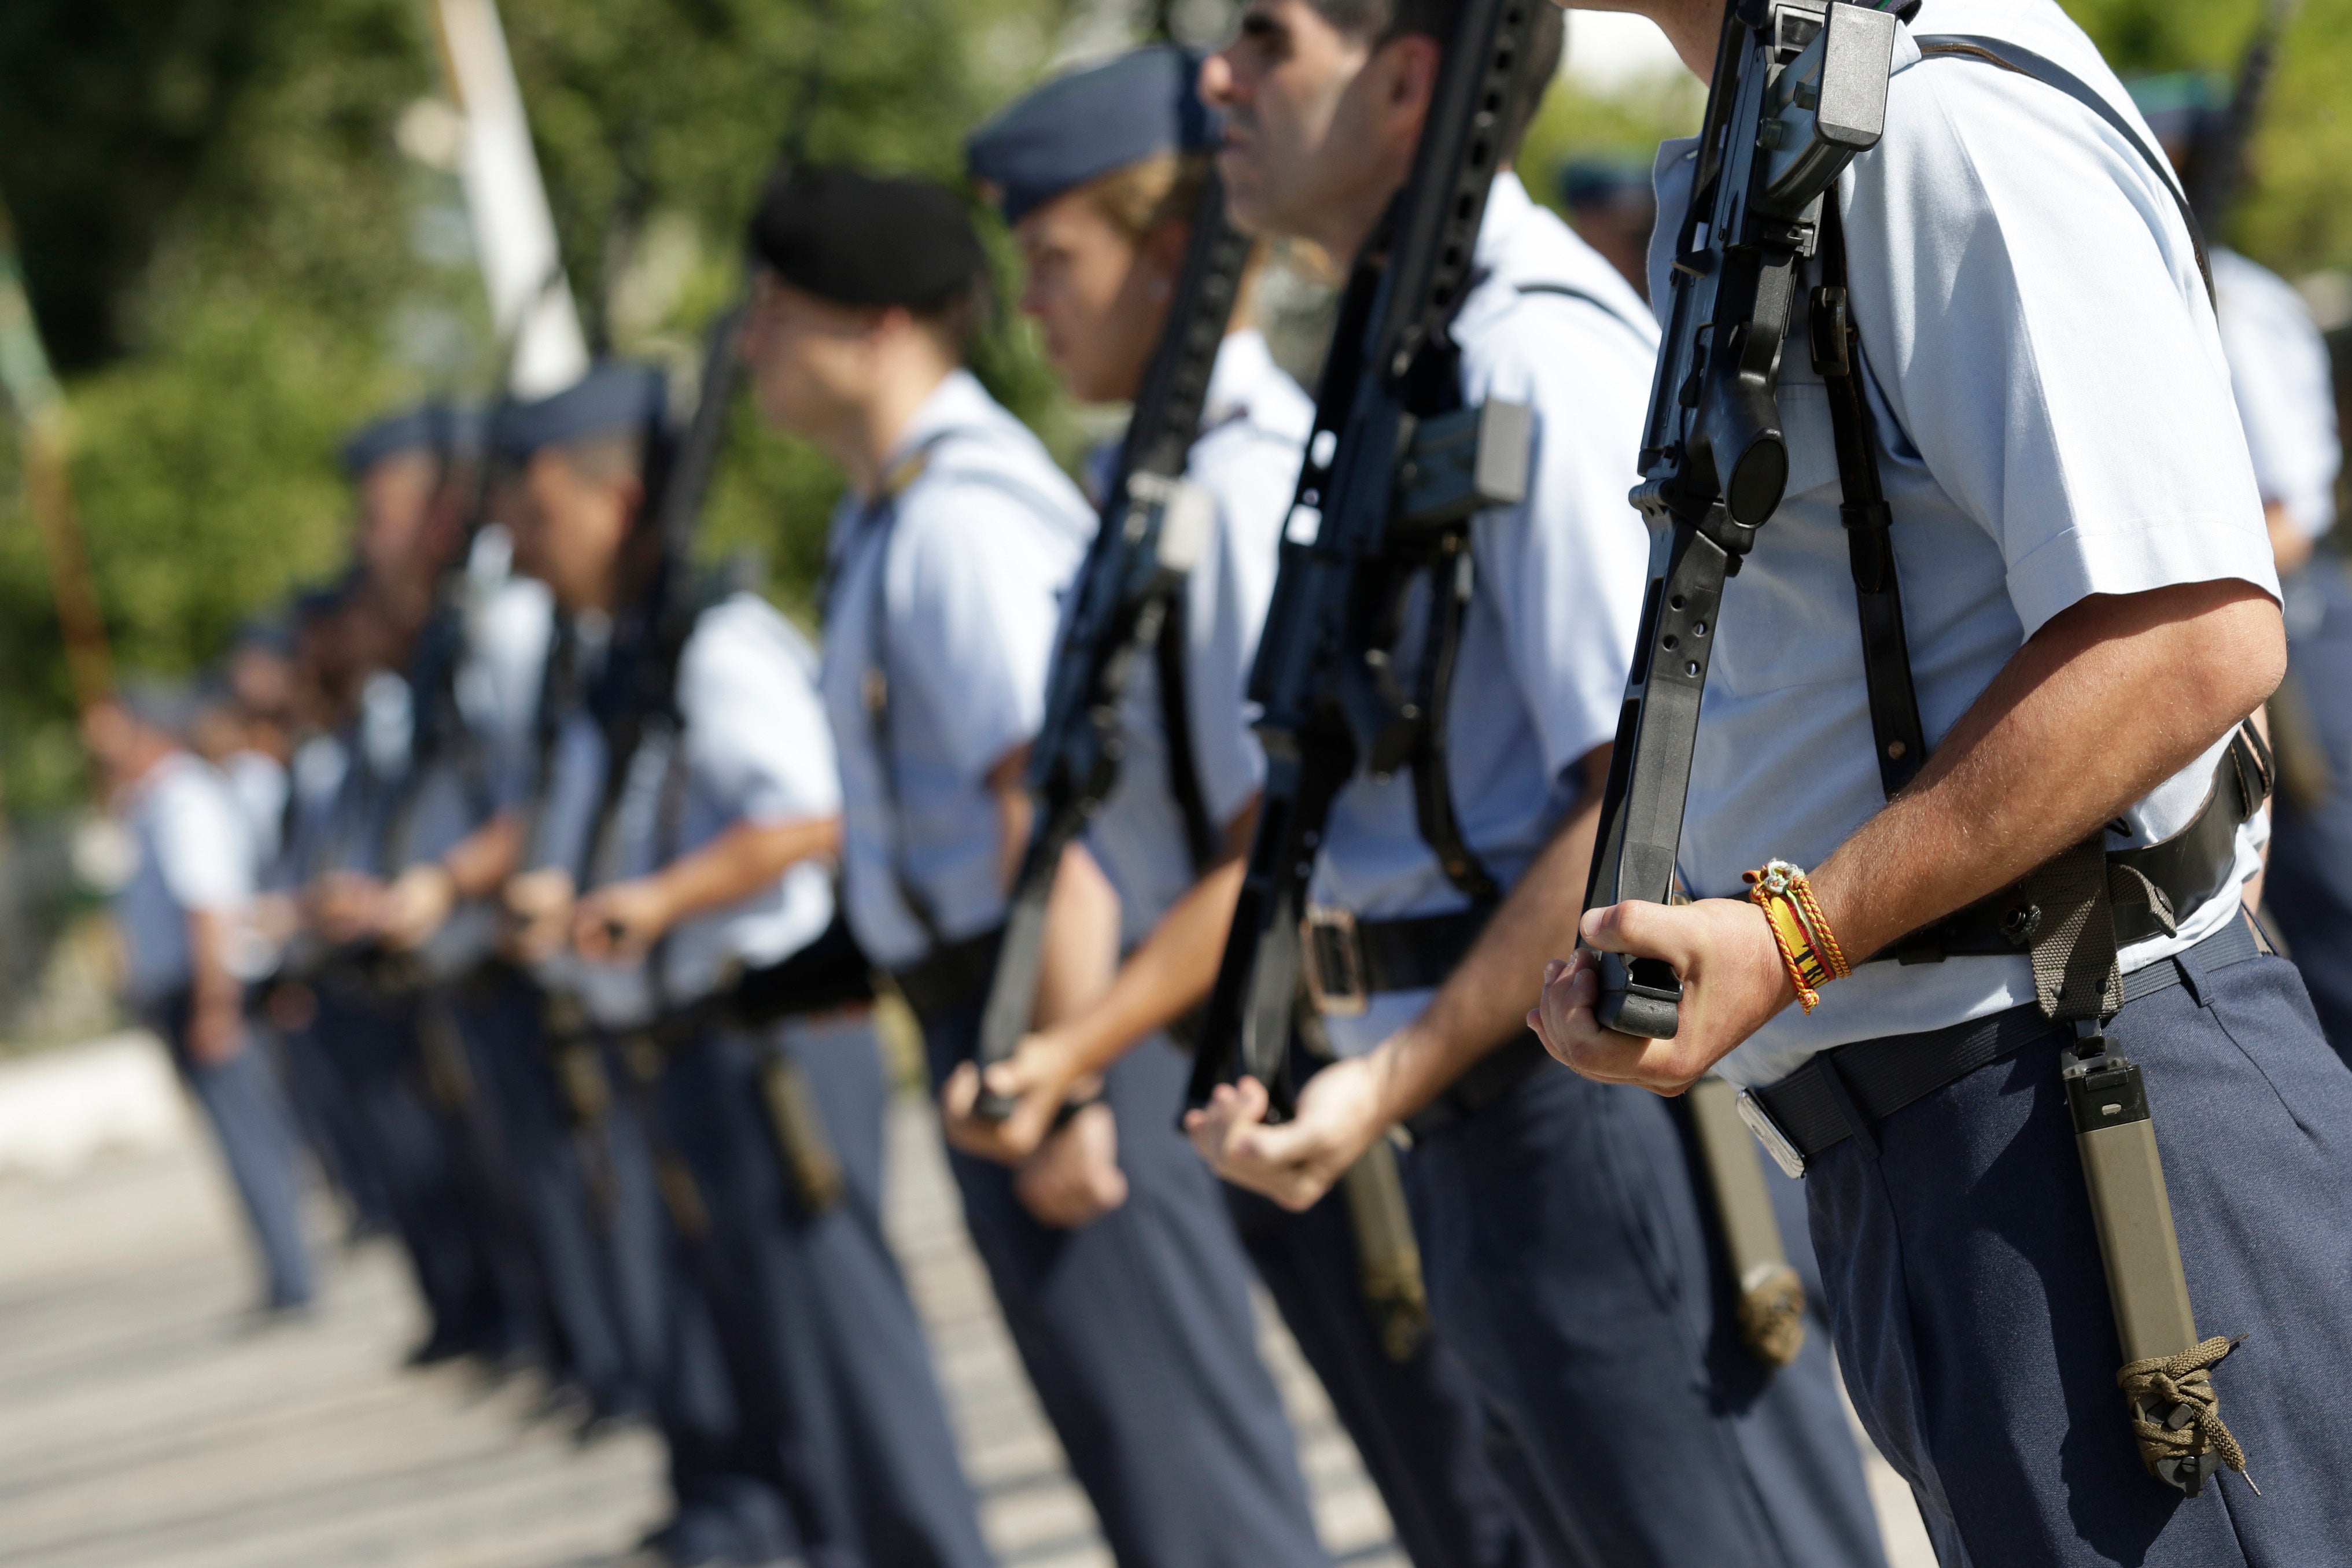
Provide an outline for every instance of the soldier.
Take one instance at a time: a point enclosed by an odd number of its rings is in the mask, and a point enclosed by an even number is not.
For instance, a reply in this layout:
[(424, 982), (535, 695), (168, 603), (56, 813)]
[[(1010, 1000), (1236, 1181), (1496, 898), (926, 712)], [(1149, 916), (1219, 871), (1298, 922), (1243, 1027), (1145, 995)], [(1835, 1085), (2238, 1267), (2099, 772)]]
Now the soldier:
[(1561, 168), (1559, 179), (1559, 197), (1578, 235), (1602, 255), (1646, 300), (1648, 297), (1647, 254), (1657, 212), (1647, 163), (1617, 157), (1593, 155), (1571, 159)]
[[(2288, 675), (2269, 705), (2272, 738), (2281, 767), (2266, 875), (2259, 906), (2273, 919), (2308, 988), (2324, 1030), (2338, 1052), (2352, 1055), (2352, 591), (2339, 554), (2315, 548), (2333, 528), (2341, 450), (2327, 349), (2307, 307), (2285, 280), (2231, 248), (2210, 249), (2219, 328), (2281, 581), (2289, 648)], [(2131, 92), (2178, 173), (2193, 183), (2204, 159), (2224, 156), (2221, 135), (2229, 107), (2210, 78), (2195, 72), (2134, 81)]]
[(345, 761), (331, 809), (302, 846), (310, 953), (299, 963), (320, 1009), (312, 1035), (341, 1072), (428, 1308), (429, 1331), (410, 1359), (424, 1365), (468, 1355), (495, 1369), (527, 1353), (540, 1332), (519, 1250), (502, 1232), (497, 1203), (474, 1146), (468, 1084), (445, 1039), (424, 1032), (436, 1021), (419, 987), (420, 967), (384, 945), (388, 885), (407, 862), (418, 779), (420, 701), (407, 676), (471, 487), (462, 481), (477, 431), (437, 404), (378, 420), (345, 444), (343, 461), (362, 505), (354, 550), (360, 563), (336, 613), (352, 706), (341, 747)]
[[(2341, 1288), (2352, 1246), (2342, 1175), (2352, 1156), (2352, 1080), (2321, 1038), (2294, 967), (2263, 954), (2239, 899), (2257, 863), (2263, 758), (2239, 726), (2277, 683), (2285, 661), (2272, 553), (2186, 202), (2115, 75), (2057, 5), (1924, 2), (1895, 27), (1883, 136), (1832, 189), (1799, 300), (1833, 267), (1855, 331), (1811, 365), (1800, 318), (1781, 374), (1789, 490), (1723, 596), (1679, 853), (1688, 905), (1628, 902), (1582, 915), (1585, 945), (1670, 963), (1684, 986), (1677, 1034), (1654, 1041), (1600, 1028), (1595, 961), (1586, 950), (1549, 975), (1539, 1019), (1551, 1051), (1590, 1077), (1675, 1094), (1711, 1067), (1743, 1085), (1805, 1187), (1844, 1375), (1871, 1435), (1912, 1485), (1945, 1563), (2302, 1563), (2339, 1556), (2352, 1524), (2343, 1475), (2352, 1447), (2330, 1414), (2352, 1398), (2352, 1316)], [(1887, 593), (1839, 514), (1873, 471), (1883, 479), (1906, 637), (1864, 641), (1855, 607)], [(1663, 298), (1691, 197), (1692, 144), (1663, 147), (1654, 284)], [(1644, 3), (1694, 72), (1716, 57), (1723, 5)], [(2230, 1338), (2150, 1356), (2138, 1325), (2193, 1303), (2197, 1333), (2251, 1336), (2216, 1374)], [(2085, 1185), (2116, 1144), (2154, 1128), (2132, 1190)], [(2226, 1477), (2193, 1501), (2218, 1464), (2252, 1461), (2262, 1497)], [(1925, 736), (1926, 766), (1901, 784), (1881, 764), (1917, 760), (1898, 728)], [(2112, 1298), (2101, 1236), (2124, 1261)]]
[[(535, 946), (562, 931), (572, 948), (564, 982), (597, 1029), (615, 1040), (624, 1093), (639, 1085), (679, 1245), (726, 1356), (748, 1481), (771, 1481), (790, 1534), (767, 1539), (739, 1513), (732, 1539), (696, 1511), (689, 1487), (667, 1552), (678, 1563), (756, 1563), (795, 1552), (814, 1563), (982, 1568), (989, 1562), (916, 1313), (881, 1230), (883, 1065), (863, 1012), (805, 1017), (760, 1030), (732, 1025), (717, 1004), (743, 967), (777, 966), (824, 936), (835, 916), (829, 864), (839, 841), (839, 783), (814, 685), (815, 654), (777, 611), (750, 591), (690, 588), (685, 561), (662, 562), (644, 480), (665, 440), (659, 373), (614, 366), (514, 415), (502, 430), (502, 457), (519, 470), (514, 514), (520, 562), (549, 584), (564, 613), (609, 625), (587, 704), (562, 720), (531, 894)], [(682, 615), (662, 594), (695, 593)]]
[[(1179, 678), (1162, 685), (1160, 664), (1145, 665), (1126, 695), (1120, 782), (1088, 828), (1087, 842), (1122, 899), (1120, 977), (1095, 1003), (1034, 1035), (992, 1077), (995, 1092), (1023, 1103), (1003, 1124), (973, 1117), (974, 1071), (961, 1067), (946, 1090), (950, 1140), (969, 1152), (1017, 1163), (1033, 1151), (1072, 1090), (1130, 1051), (1167, 1052), (1167, 1031), (1207, 997), (1254, 822), (1263, 766), (1243, 708), (1243, 686), (1271, 591), (1280, 531), (1314, 413), (1306, 394), (1276, 364), (1252, 309), (1256, 268), (1251, 267), (1217, 359), (1187, 474), (1216, 500), (1218, 526), (1174, 612)], [(1060, 78), (1003, 112), (967, 144), (973, 177), (995, 195), (1029, 265), (1021, 308), (1039, 321), (1048, 359), (1074, 395), (1088, 402), (1132, 402), (1164, 325), (1205, 184), (1218, 126), (1195, 93), (1198, 57), (1173, 47), (1150, 47)], [(1297, 1217), (1254, 1194), (1226, 1187), (1246, 1247), (1380, 1487), (1401, 1541), (1422, 1568), (1528, 1563), (1528, 1546), (1485, 1454), (1485, 1418), (1465, 1370), (1438, 1339), (1393, 1320), (1404, 1304), (1367, 1300), (1360, 1244), (1343, 1193)], [(1215, 846), (1206, 863), (1196, 863), (1196, 837)]]
[(259, 1312), (276, 1316), (306, 1308), (312, 1296), (312, 1272), (300, 1225), (298, 1151), (294, 1126), (270, 1067), (247, 1030), (240, 961), (254, 891), (247, 832), (226, 781), (184, 746), (192, 706), (181, 694), (153, 687), (91, 708), (83, 719), (84, 738), (138, 850), (137, 868), (115, 899), (115, 915), (128, 957), (126, 990), (130, 1002), (165, 1041), (180, 1075), (212, 1123), (262, 1256), (266, 1279)]
[[(845, 781), (845, 893), (853, 930), (920, 1017), (935, 1083), (971, 1055), (1012, 873), (1029, 833), (1024, 754), (1038, 727), (1058, 603), (1093, 517), (1040, 444), (961, 367), (985, 272), (978, 240), (956, 200), (935, 186), (835, 169), (803, 169), (771, 182), (751, 229), (759, 271), (748, 352), (763, 416), (815, 441), (847, 473), (852, 491), (835, 518), (823, 691)], [(1018, 1174), (967, 1155), (950, 1156), (968, 1220), (1025, 1364), (1118, 1561), (1132, 1565), (1322, 1563), (1280, 1401), (1255, 1354), (1245, 1264), (1214, 1186), (1170, 1130), (1183, 1064), (1158, 1047), (1110, 1068), (1100, 1102), (1087, 1106)], [(1041, 1017), (1106, 978), (1118, 920), (1092, 862), (1076, 854), (1061, 870)]]
[[(1733, 1298), (1681, 1123), (1664, 1103), (1553, 1071), (1522, 1022), (1546, 949), (1580, 905), (1641, 594), (1645, 533), (1625, 499), (1657, 332), (1639, 296), (1506, 171), (1495, 178), (1468, 288), (1449, 328), (1465, 404), (1503, 398), (1532, 410), (1532, 472), (1524, 503), (1481, 511), (1471, 524), (1468, 607), (1454, 616), (1459, 567), (1407, 598), (1392, 668), (1453, 670), (1410, 765), (1378, 778), (1363, 764), (1334, 801), (1310, 887), (1308, 979), (1340, 1060), (1306, 1082), (1289, 1124), (1266, 1125), (1267, 1089), (1248, 1077), (1187, 1118), (1198, 1145), (1227, 1177), (1302, 1207), (1400, 1123), (1413, 1137), (1404, 1166), (1434, 1319), (1522, 1440), (1534, 1469), (1595, 1562), (1777, 1564), (1877, 1563), (1878, 1531), (1820, 1334), (1777, 1372), (1740, 1346)], [(1219, 164), (1235, 216), (1249, 228), (1302, 235), (1345, 257), (1371, 243), (1414, 158), (1454, 9), (1417, 0), (1252, 0), (1236, 40), (1205, 67), (1202, 93), (1229, 120)], [(1562, 46), (1559, 16), (1538, 6), (1527, 79), (1547, 83)], [(1534, 111), (1533, 92), (1499, 131), (1507, 155)]]

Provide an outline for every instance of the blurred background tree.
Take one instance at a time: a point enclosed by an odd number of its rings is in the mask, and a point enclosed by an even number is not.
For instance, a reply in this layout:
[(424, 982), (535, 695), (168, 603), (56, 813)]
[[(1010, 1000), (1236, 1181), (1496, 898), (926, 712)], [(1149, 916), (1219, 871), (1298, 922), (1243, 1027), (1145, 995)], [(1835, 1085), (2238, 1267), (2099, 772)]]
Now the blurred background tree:
[[(79, 436), (75, 473), (101, 597), (126, 668), (185, 673), (215, 653), (239, 622), (339, 566), (349, 507), (331, 460), (338, 435), (375, 411), (432, 392), (479, 394), (493, 359), (460, 196), (430, 107), (440, 89), (420, 0), (12, 0), (0, 10), (0, 193), (15, 209), (38, 321), (65, 378)], [(1059, 61), (1108, 51), (1153, 30), (1205, 43), (1229, 26), (1234, 0), (503, 0), (503, 15), (584, 319), (599, 348), (690, 362), (696, 331), (740, 281), (740, 225), (782, 136), (797, 127), (810, 152), (952, 177), (963, 132)], [(2338, 105), (2352, 77), (2352, 0), (2311, 0), (2292, 29), (2256, 151), (2260, 179), (2234, 225), (2237, 244), (2289, 276), (2352, 266), (2352, 129)], [(0, 782), (12, 812), (47, 811), (82, 790), (54, 615), (7, 434), (0, 437)], [(712, 548), (757, 547), (780, 599), (804, 610), (836, 481), (808, 451), (754, 432), (747, 412), (709, 522)], [(1531, 136), (1524, 171), (1538, 199), (1555, 200), (1557, 169), (1572, 152), (1638, 155), (1696, 123), (1700, 89), (1663, 73), (1560, 82)], [(2261, 0), (2067, 0), (2121, 69), (2234, 68)], [(1026, 333), (1005, 321), (982, 354), (990, 382), (1069, 452), (1075, 428), (1051, 394)]]

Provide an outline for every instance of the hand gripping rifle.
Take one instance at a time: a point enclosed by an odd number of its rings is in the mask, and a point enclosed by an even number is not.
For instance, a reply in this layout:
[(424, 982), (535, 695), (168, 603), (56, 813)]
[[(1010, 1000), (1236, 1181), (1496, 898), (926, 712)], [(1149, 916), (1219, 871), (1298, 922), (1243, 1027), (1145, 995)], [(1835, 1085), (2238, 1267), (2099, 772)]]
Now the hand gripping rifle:
[(1276, 1117), (1292, 1108), (1286, 1064), (1299, 973), (1304, 894), (1332, 801), (1360, 760), (1382, 776), (1407, 763), (1423, 741), (1423, 709), (1395, 693), (1381, 630), (1391, 612), (1401, 575), (1430, 560), (1429, 537), (1465, 527), (1478, 507), (1523, 498), (1529, 430), (1526, 410), (1498, 402), (1462, 410), (1447, 326), (1471, 284), (1475, 242), (1519, 96), (1537, 0), (1463, 0), (1446, 49), (1412, 173), (1353, 271), (1343, 298), (1249, 694), (1259, 704), (1267, 775), (1255, 842), (1196, 1054), (1187, 1103), (1202, 1105), (1217, 1083), (1246, 1072), (1266, 1085)]
[[(1016, 883), (982, 1025), (977, 1061), (983, 1068), (1009, 1059), (1032, 1022), (1042, 958), (1048, 902), (1063, 853), (1115, 787), (1122, 758), (1120, 707), (1138, 658), (1156, 645), (1215, 524), (1213, 499), (1181, 479), (1200, 424), (1213, 364), (1232, 315), (1251, 243), (1225, 217), (1223, 186), (1212, 172), (1200, 199), (1168, 322), (1147, 371), (1102, 507), (1100, 527), (1081, 570), (1075, 603), (1049, 675), (1045, 722), (1031, 756), (1027, 783), (1039, 810)], [(983, 1090), (978, 1110), (994, 1120), (1010, 1113), (1012, 1102)], [(1194, 844), (1195, 857), (1213, 844)]]
[[(1705, 680), (1724, 587), (1781, 500), (1789, 467), (1775, 391), (1802, 261), (1815, 251), (1822, 200), (1850, 161), (1876, 143), (1883, 127), (1895, 16), (1851, 0), (1735, 0), (1726, 14), (1698, 147), (1690, 207), (1676, 242), (1668, 325), (1662, 342), (1641, 457), (1643, 479), (1632, 494), (1654, 534), (1650, 576), (1607, 786), (1585, 906), (1599, 909), (1630, 899), (1670, 902)], [(1628, 1035), (1668, 1040), (1677, 1033), (1681, 980), (1664, 962), (1601, 953), (1598, 1020)]]

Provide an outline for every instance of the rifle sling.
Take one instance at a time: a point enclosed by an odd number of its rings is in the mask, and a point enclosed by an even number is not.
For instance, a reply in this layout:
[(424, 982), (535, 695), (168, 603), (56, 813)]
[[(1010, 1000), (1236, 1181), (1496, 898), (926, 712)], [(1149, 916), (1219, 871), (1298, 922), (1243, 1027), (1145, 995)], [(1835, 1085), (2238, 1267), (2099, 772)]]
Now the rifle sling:
[(1169, 788), (1181, 815), (1193, 873), (1197, 877), (1216, 862), (1223, 843), (1222, 825), (1213, 820), (1200, 779), (1189, 703), (1189, 594), (1181, 585), (1170, 595), (1153, 651), (1166, 747)]

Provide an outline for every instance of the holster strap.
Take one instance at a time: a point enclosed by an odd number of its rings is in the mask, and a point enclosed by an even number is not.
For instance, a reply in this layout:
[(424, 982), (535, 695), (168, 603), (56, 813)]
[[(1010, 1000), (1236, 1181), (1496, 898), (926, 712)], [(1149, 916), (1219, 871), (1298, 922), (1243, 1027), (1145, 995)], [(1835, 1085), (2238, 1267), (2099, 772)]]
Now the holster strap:
[[(1779, 1083), (1749, 1092), (1751, 1100), (1801, 1157), (1808, 1160), (1934, 1092), (2042, 1038), (2070, 1030), (2029, 1004), (1940, 1030), (1860, 1041), (1822, 1051)], [(2220, 931), (2179, 955), (2122, 977), (2124, 1005), (2184, 984), (2197, 989), (2200, 976), (2258, 957), (2264, 951), (2246, 919), (2231, 917)], [(1848, 1117), (1848, 1106), (1865, 1124), (1858, 1129)]]
[[(2146, 881), (2179, 918), (2219, 895), (2236, 865), (2238, 830), (2259, 810), (2268, 793), (2274, 764), (2251, 727), (2242, 725), (2218, 761), (2207, 800), (2196, 817), (2179, 831), (2156, 843), (2106, 854), (2107, 864)], [(1876, 957), (1907, 963), (1939, 962), (1948, 956), (2019, 955), (2030, 950), (2045, 915), (2028, 895), (2029, 876), (1900, 941)], [(2117, 902), (2114, 911), (2117, 944), (2124, 948), (2167, 934), (2156, 900)]]

